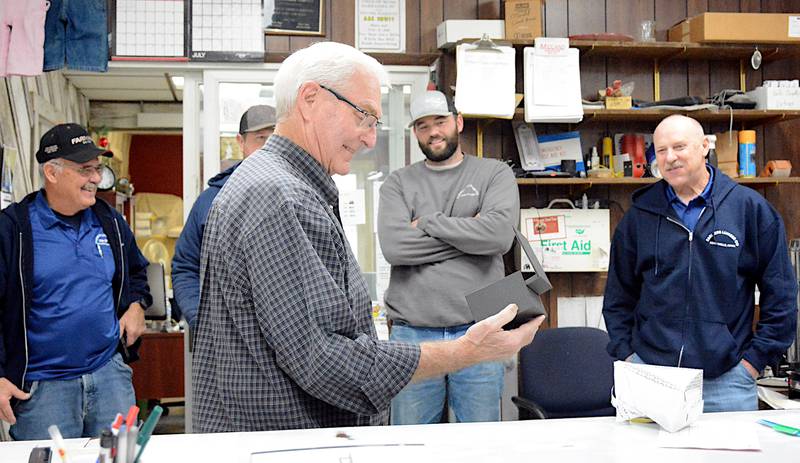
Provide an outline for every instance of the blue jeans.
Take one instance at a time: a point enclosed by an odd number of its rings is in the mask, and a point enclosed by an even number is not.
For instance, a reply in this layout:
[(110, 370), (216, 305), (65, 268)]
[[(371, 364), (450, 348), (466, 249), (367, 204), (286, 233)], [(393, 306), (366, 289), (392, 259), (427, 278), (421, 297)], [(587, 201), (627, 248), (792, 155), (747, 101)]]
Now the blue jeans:
[[(486, 362), (466, 368), (444, 376), (408, 384), (391, 402), (391, 424), (396, 425), (438, 423), (441, 419), (446, 396), (449, 408), (453, 411), (457, 422), (499, 421), (504, 368), (502, 362)], [(390, 340), (418, 344), (422, 342), (452, 340), (463, 336), (470, 324), (446, 328), (425, 328), (394, 324), (390, 336)]]
[[(742, 411), (749, 411), (758, 410), (757, 384), (744, 365), (740, 362), (732, 368), (716, 378), (706, 378), (703, 382), (704, 413), (715, 412)], [(635, 352), (630, 360), (635, 363), (645, 363)]]
[(17, 421), (10, 429), (11, 436), (16, 440), (29, 440), (50, 439), (47, 429), (51, 424), (57, 424), (64, 438), (97, 437), (103, 428), (109, 427), (118, 413), (126, 414), (131, 405), (135, 403), (131, 368), (123, 362), (120, 354), (116, 353), (105, 365), (93, 372), (73, 379), (63, 380), (34, 381), (30, 383), (30, 399), (18, 402), (13, 411)]
[(59, 70), (66, 63), (69, 69), (98, 72), (107, 72), (109, 50), (107, 28), (106, 0), (50, 0), (50, 6), (46, 14), (43, 71)]

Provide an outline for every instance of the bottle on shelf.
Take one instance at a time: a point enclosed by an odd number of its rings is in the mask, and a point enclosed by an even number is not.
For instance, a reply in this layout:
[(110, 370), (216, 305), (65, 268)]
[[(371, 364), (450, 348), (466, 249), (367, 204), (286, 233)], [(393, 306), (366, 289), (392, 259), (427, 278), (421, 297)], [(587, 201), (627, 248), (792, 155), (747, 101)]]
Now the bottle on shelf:
[(742, 130), (738, 132), (739, 144), (739, 177), (748, 178), (756, 177), (755, 155), (756, 145), (756, 132), (753, 130)]
[(718, 160), (715, 148), (716, 146), (716, 137), (715, 133), (710, 135), (706, 135), (709, 143), (709, 150), (706, 157), (707, 163), (716, 168), (718, 167)]
[(614, 171), (613, 146), (613, 141), (611, 137), (607, 136), (602, 139), (602, 164), (606, 167), (610, 169), (613, 174)]

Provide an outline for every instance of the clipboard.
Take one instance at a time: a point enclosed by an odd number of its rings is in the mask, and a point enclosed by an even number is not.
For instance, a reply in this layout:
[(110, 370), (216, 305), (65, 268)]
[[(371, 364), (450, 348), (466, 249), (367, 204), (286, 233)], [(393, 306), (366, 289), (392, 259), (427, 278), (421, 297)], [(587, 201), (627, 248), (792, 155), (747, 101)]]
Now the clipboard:
[(482, 39), (472, 43), (464, 43), (457, 46), (456, 55), (457, 78), (456, 82), (455, 105), (458, 111), (466, 117), (476, 117), (513, 118), (517, 102), (515, 92), (515, 82), (516, 76), (515, 59), (516, 53), (513, 47), (494, 43), (485, 33)]

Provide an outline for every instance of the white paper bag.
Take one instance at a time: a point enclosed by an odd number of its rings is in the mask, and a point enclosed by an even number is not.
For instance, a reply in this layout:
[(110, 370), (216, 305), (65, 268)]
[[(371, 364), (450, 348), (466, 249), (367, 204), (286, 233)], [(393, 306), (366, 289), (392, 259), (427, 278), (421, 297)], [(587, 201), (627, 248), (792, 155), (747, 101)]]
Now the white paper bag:
[(612, 404), (617, 410), (617, 421), (625, 421), (635, 418), (645, 417), (651, 419), (670, 432), (675, 432), (695, 422), (703, 412), (702, 388), (703, 378), (703, 371), (699, 369), (681, 368), (650, 365), (619, 361), (614, 362), (614, 375), (615, 383)]

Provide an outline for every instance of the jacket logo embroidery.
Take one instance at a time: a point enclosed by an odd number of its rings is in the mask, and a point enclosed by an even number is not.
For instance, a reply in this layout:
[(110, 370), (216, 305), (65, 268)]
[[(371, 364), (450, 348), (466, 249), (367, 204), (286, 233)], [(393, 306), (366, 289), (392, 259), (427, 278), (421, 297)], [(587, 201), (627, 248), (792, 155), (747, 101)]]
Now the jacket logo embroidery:
[(477, 190), (472, 184), (469, 184), (459, 192), (456, 199), (461, 199), (459, 198), (466, 197), (475, 196), (475, 197), (479, 196), (479, 192)]
[(730, 248), (738, 248), (740, 244), (736, 236), (731, 233), (727, 231), (721, 230), (716, 230), (710, 234), (704, 240), (711, 245)]

